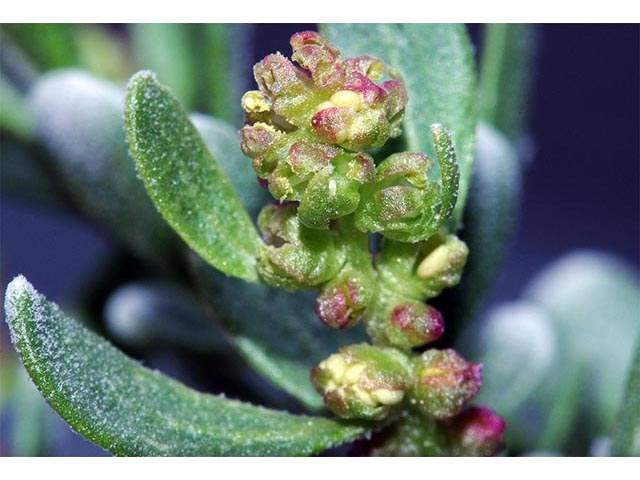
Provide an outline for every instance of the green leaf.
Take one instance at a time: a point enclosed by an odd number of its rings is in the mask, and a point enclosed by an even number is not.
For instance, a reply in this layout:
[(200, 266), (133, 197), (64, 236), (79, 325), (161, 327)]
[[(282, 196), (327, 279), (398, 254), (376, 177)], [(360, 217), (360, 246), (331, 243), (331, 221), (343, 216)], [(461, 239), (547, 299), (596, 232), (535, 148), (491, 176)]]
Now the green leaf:
[(34, 119), (37, 137), (53, 155), (54, 167), (58, 171), (79, 209), (104, 226), (118, 239), (128, 246), (139, 256), (158, 265), (165, 265), (175, 254), (177, 243), (174, 234), (158, 213), (149, 199), (141, 182), (136, 176), (135, 168), (128, 154), (123, 122), (124, 92), (111, 84), (83, 72), (75, 70), (53, 72), (41, 78), (36, 84), (30, 96), (31, 111)]
[(140, 23), (131, 25), (131, 33), (134, 57), (139, 68), (152, 70), (156, 72), (161, 82), (169, 87), (179, 100), (189, 109), (194, 106), (198, 77), (196, 76), (197, 62), (209, 62), (213, 60), (204, 55), (198, 50), (198, 57), (191, 41), (191, 25), (183, 24)]
[(80, 63), (94, 74), (115, 81), (125, 80), (135, 71), (124, 39), (110, 28), (104, 25), (91, 24), (76, 25), (75, 35)]
[(236, 125), (242, 123), (243, 113), (240, 102), (243, 93), (250, 88), (249, 83), (252, 78), (251, 71), (246, 62), (245, 52), (250, 51), (252, 36), (252, 25), (242, 24), (206, 24), (204, 25), (192, 25), (192, 40), (194, 51), (198, 51), (198, 55), (208, 61), (198, 61), (199, 74), (198, 79), (199, 93), (198, 106), (211, 113), (216, 117)]
[[(424, 152), (434, 159), (435, 152), (429, 133), (430, 124), (439, 123), (452, 132), (460, 168), (460, 185), (458, 202), (454, 214), (454, 223), (459, 223), (463, 212), (471, 176), (474, 154), (475, 129), (477, 121), (476, 108), (476, 74), (470, 43), (463, 25), (448, 24), (330, 24), (322, 27), (323, 33), (342, 50), (343, 54), (348, 57), (368, 55), (380, 58), (393, 68), (399, 71), (405, 79), (409, 95), (403, 129), (407, 150)], [(440, 176), (439, 168), (433, 168), (433, 179), (438, 180)]]
[(520, 163), (514, 150), (504, 136), (492, 127), (481, 122), (477, 130), (477, 151), (467, 205), (463, 219), (464, 228), (459, 236), (467, 243), (470, 253), (460, 284), (454, 289), (445, 291), (441, 300), (445, 317), (452, 319), (449, 327), (459, 333), (478, 315), (489, 290), (498, 272), (509, 246), (515, 225), (521, 191), (522, 180)]
[(12, 415), (11, 431), (12, 455), (20, 457), (47, 455), (47, 448), (51, 431), (48, 419), (53, 413), (29, 378), (24, 368), (20, 365), (15, 372), (15, 386), (9, 407)]
[(584, 371), (584, 381), (581, 386), (582, 407), (588, 412), (589, 424), (586, 430), (593, 436), (608, 433), (618, 410), (624, 390), (627, 372), (633, 360), (635, 343), (640, 334), (640, 285), (637, 274), (630, 267), (607, 255), (591, 252), (581, 252), (564, 257), (545, 269), (532, 283), (525, 294), (528, 299), (545, 310), (555, 323), (560, 340), (560, 348), (566, 352), (571, 361)]
[(259, 183), (256, 174), (251, 165), (251, 160), (244, 155), (240, 148), (240, 138), (238, 130), (223, 121), (201, 114), (192, 114), (190, 118), (202, 137), (213, 157), (219, 161), (221, 167), (229, 177), (243, 204), (252, 218), (256, 218), (261, 209), (268, 203), (273, 200), (266, 189), (262, 188)]
[(32, 59), (28, 58), (26, 53), (14, 40), (4, 28), (0, 25), (0, 44), (3, 48), (0, 48), (0, 69), (5, 76), (8, 77), (18, 90), (23, 94), (27, 92), (36, 79), (38, 75), (37, 67), (33, 64)]
[(466, 357), (483, 364), (483, 386), (476, 400), (479, 404), (491, 406), (507, 421), (507, 444), (511, 451), (530, 449), (540, 443), (548, 418), (547, 404), (541, 405), (531, 401), (534, 396), (537, 400), (544, 396), (541, 392), (552, 392), (551, 397), (560, 387), (554, 366), (563, 361), (558, 348), (558, 339), (552, 319), (542, 309), (524, 301), (519, 301), (501, 305), (489, 311), (484, 321), (475, 323), (462, 337), (458, 347)]
[(625, 396), (623, 400), (622, 405), (615, 422), (612, 434), (612, 451), (615, 456), (631, 456), (640, 457), (640, 340), (637, 344), (635, 359), (629, 373)]
[(276, 385), (296, 398), (312, 410), (322, 408), (322, 399), (313, 388), (309, 378), (310, 370), (319, 362), (338, 350), (339, 346), (366, 341), (366, 335), (361, 327), (338, 332), (323, 325), (315, 313), (314, 293), (300, 292), (294, 294), (260, 284), (251, 284), (224, 277), (197, 258), (192, 258), (193, 272), (205, 300), (209, 303), (217, 318), (228, 332), (232, 341), (249, 364)]
[(486, 24), (484, 33), (479, 88), (481, 117), (504, 133), (510, 140), (516, 140), (522, 132), (526, 119), (526, 105), (532, 85), (533, 63), (536, 55), (537, 43), (536, 27), (529, 24)]
[(365, 428), (327, 419), (287, 414), (216, 396), (196, 392), (159, 373), (145, 368), (119, 351), (106, 341), (63, 314), (55, 304), (50, 303), (29, 284), (24, 277), (17, 277), (7, 288), (5, 308), (12, 339), (32, 379), (51, 406), (81, 435), (116, 455), (210, 455), (299, 455), (312, 454), (365, 434)]
[(0, 69), (0, 129), (7, 131), (22, 141), (28, 141), (32, 139), (33, 135), (31, 118), (26, 103), (25, 98)]
[(226, 274), (235, 276), (251, 281), (257, 281), (258, 277), (255, 266), (261, 242), (259, 236), (229, 179), (208, 150), (204, 142), (179, 103), (166, 87), (160, 85), (153, 73), (144, 71), (138, 73), (130, 80), (125, 112), (125, 121), (129, 144), (137, 169), (153, 202), (168, 222), (194, 250), (212, 265)]
[(110, 335), (126, 346), (136, 348), (171, 346), (200, 352), (219, 353), (229, 349), (224, 340), (224, 335), (209, 318), (193, 294), (179, 284), (167, 281), (148, 280), (128, 283), (121, 286), (110, 295), (104, 307), (104, 319), (106, 328)]
[(21, 48), (25, 50), (38, 66), (45, 70), (71, 66), (77, 64), (77, 53), (73, 28), (73, 24), (53, 23), (15, 24), (3, 24), (3, 27)]

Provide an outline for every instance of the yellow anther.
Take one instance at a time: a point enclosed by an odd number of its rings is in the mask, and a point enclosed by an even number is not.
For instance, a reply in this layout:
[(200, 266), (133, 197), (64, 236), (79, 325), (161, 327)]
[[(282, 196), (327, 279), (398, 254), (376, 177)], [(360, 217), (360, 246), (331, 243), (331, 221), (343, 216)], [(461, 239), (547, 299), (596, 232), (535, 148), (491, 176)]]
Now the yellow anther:
[(268, 101), (260, 91), (248, 91), (242, 96), (241, 103), (242, 107), (245, 111), (249, 113), (253, 113), (266, 112), (270, 110), (270, 104)]
[(379, 80), (383, 77), (384, 73), (384, 65), (381, 61), (376, 61), (371, 64), (368, 68), (366, 74), (368, 78), (375, 81)]
[(381, 388), (371, 392), (372, 397), (378, 402), (384, 405), (392, 405), (398, 403), (402, 400), (404, 396), (404, 392), (397, 390), (393, 390)]
[(318, 112), (325, 109), (334, 107), (337, 105), (335, 105), (329, 101), (325, 101), (318, 104), (318, 106), (316, 108), (316, 112)]
[(366, 364), (362, 363), (356, 363), (347, 367), (346, 371), (344, 373), (344, 380), (349, 384), (353, 384), (357, 382), (366, 368)]
[(257, 122), (252, 125), (253, 129), (254, 128), (260, 129), (271, 132), (276, 133), (281, 133), (275, 127), (266, 123), (262, 122)]
[(337, 382), (341, 381), (344, 376), (347, 365), (345, 361), (342, 356), (338, 354), (333, 354), (328, 359), (323, 362), (321, 362), (325, 364), (324, 367), (321, 364), (321, 368), (326, 368)]
[(447, 268), (449, 261), (449, 249), (444, 245), (440, 245), (431, 252), (420, 264), (417, 270), (417, 275), (422, 278), (428, 278), (433, 277)]
[(439, 376), (445, 373), (443, 369), (435, 367), (426, 367), (421, 370), (420, 375), (421, 378), (428, 377)]
[(330, 101), (334, 106), (343, 107), (348, 107), (352, 108), (356, 111), (360, 111), (363, 107), (364, 99), (362, 93), (354, 91), (348, 90), (341, 90), (331, 95)]
[(368, 405), (372, 406), (376, 405), (376, 402), (370, 393), (363, 389), (358, 386), (353, 386), (355, 387), (351, 387), (353, 392), (354, 392), (359, 400), (364, 403)]

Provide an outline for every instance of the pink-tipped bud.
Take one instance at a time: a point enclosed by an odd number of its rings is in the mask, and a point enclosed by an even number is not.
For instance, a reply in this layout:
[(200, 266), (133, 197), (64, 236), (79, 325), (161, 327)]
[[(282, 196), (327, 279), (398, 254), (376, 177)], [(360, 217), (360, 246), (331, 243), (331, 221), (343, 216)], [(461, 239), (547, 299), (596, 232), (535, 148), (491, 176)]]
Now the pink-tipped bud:
[(321, 110), (314, 115), (311, 120), (311, 125), (316, 135), (326, 142), (339, 144), (343, 142), (348, 138), (349, 132), (349, 127), (353, 119), (353, 111), (348, 107), (330, 107)]
[(265, 153), (283, 134), (269, 125), (262, 123), (256, 123), (253, 125), (244, 127), (240, 130), (241, 148), (244, 154), (253, 159)]
[(326, 325), (335, 328), (342, 329), (354, 326), (362, 317), (371, 298), (371, 294), (365, 287), (357, 276), (354, 275), (331, 282), (323, 288), (316, 302), (316, 312), (321, 321)]
[(494, 456), (504, 449), (505, 444), (504, 437), (506, 426), (504, 419), (491, 409), (485, 407), (475, 406), (464, 410), (449, 422), (449, 430), (452, 456)]
[(445, 419), (456, 415), (480, 390), (482, 383), (482, 365), (470, 363), (452, 349), (442, 350), (430, 349), (414, 360), (414, 369), (415, 380), (412, 392), (414, 403), (425, 415), (438, 419)]
[(389, 321), (386, 326), (385, 331), (387, 338), (392, 345), (401, 348), (411, 348), (421, 346), (440, 338), (444, 331), (444, 323), (443, 318), (440, 312), (434, 308), (422, 302), (416, 301), (408, 301), (398, 305), (392, 310)]
[(292, 59), (297, 62), (310, 73), (316, 86), (320, 89), (327, 89), (337, 86), (343, 82), (345, 72), (344, 68), (344, 64), (339, 50), (318, 33), (313, 31), (305, 31), (294, 34), (289, 41), (293, 49)]

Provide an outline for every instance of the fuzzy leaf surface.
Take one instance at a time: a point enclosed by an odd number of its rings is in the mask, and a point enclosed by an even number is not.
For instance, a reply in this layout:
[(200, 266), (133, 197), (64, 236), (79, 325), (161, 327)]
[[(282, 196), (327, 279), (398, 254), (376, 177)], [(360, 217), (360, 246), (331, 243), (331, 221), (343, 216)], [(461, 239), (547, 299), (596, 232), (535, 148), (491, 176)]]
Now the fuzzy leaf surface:
[(29, 100), (37, 137), (52, 154), (53, 167), (60, 176), (79, 209), (106, 228), (139, 256), (156, 264), (164, 265), (174, 253), (176, 237), (160, 216), (149, 199), (141, 182), (136, 176), (135, 168), (127, 150), (123, 121), (124, 101), (124, 92), (112, 84), (78, 70), (65, 70), (51, 73), (38, 80), (30, 95)]
[(138, 171), (147, 189), (149, 195), (166, 220), (190, 247), (216, 268), (227, 274), (251, 281), (258, 281), (255, 265), (261, 241), (237, 193), (228, 177), (211, 154), (202, 138), (178, 101), (165, 86), (160, 85), (152, 72), (142, 71), (133, 76), (129, 84), (125, 113), (125, 121), (129, 145)]
[(31, 286), (24, 277), (18, 277), (9, 284), (6, 295), (5, 308), (12, 339), (33, 381), (50, 404), (78, 433), (116, 455), (218, 456), (227, 455), (305, 455), (312, 454), (362, 435), (365, 428), (328, 419), (293, 415), (248, 404), (218, 396), (199, 393), (160, 373), (147, 369), (125, 355), (103, 339), (64, 314)]

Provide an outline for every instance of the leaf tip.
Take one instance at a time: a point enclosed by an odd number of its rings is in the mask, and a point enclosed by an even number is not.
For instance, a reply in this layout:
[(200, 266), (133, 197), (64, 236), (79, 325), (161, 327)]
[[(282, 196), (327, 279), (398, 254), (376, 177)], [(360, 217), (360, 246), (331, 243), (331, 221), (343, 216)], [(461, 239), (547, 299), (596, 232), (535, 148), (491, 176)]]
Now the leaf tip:
[(21, 324), (23, 317), (20, 313), (27, 307), (24, 303), (26, 299), (33, 298), (38, 294), (34, 288), (23, 275), (17, 275), (8, 285), (6, 291), (4, 307), (5, 311), (5, 319), (9, 328), (11, 342), (19, 351), (19, 333), (22, 329)]
[(129, 80), (127, 89), (130, 90), (134, 88), (143, 83), (159, 83), (157, 77), (156, 73), (151, 70), (142, 70), (135, 73)]

